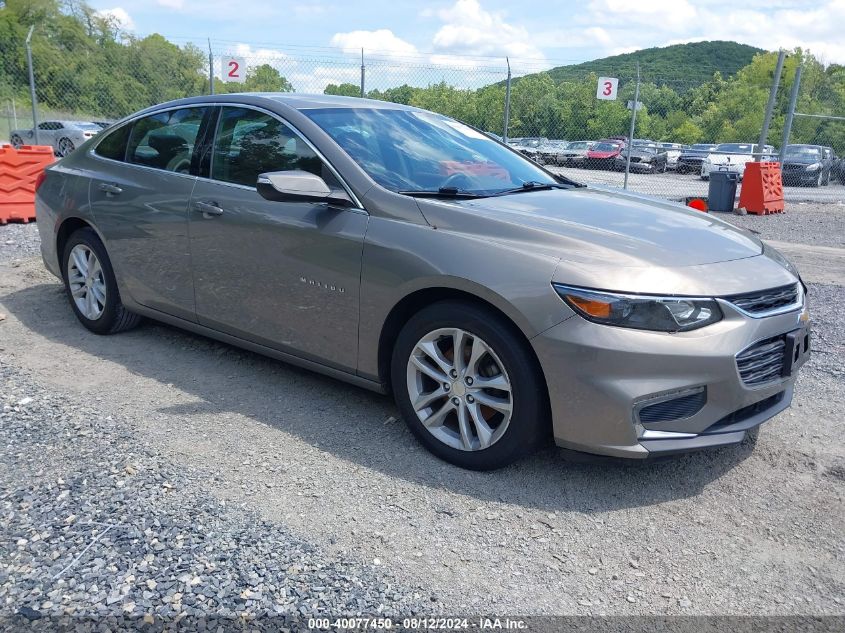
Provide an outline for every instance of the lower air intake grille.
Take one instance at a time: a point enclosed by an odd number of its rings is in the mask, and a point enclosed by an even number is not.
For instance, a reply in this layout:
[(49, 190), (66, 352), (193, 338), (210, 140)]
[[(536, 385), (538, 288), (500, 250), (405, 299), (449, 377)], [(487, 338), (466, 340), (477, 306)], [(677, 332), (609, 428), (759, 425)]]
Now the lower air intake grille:
[(784, 336), (779, 336), (760, 341), (739, 353), (736, 357), (736, 361), (739, 372), (744, 384), (751, 386), (759, 385), (780, 378), (783, 372), (785, 341)]
[(797, 304), (799, 299), (798, 283), (758, 292), (730, 296), (725, 299), (743, 311), (755, 316)]
[(682, 419), (690, 417), (699, 411), (704, 405), (706, 401), (706, 392), (704, 388), (700, 391), (643, 407), (637, 414), (641, 423), (655, 423)]

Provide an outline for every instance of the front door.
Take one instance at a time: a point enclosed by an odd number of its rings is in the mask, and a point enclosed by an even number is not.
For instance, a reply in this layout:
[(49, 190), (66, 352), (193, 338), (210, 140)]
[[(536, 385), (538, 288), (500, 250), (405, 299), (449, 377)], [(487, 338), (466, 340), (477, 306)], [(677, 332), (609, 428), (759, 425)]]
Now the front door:
[(357, 359), (359, 285), (363, 242), (369, 216), (361, 210), (337, 208), (324, 203), (267, 201), (257, 193), (255, 186), (259, 173), (300, 168), (322, 176), (331, 186), (340, 184), (305, 140), (281, 120), (265, 112), (243, 107), (222, 107), (211, 154), (210, 179), (199, 178), (191, 198), (190, 239), (198, 321), (205, 326), (344, 370), (354, 371)]

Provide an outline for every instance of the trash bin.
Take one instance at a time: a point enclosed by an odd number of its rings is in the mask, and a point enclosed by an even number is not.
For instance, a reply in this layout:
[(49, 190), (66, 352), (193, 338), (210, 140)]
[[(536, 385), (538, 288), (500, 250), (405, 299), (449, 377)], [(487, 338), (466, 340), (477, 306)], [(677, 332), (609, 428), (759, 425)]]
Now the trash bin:
[(709, 175), (710, 179), (708, 193), (708, 207), (710, 211), (725, 212), (732, 212), (734, 208), (734, 204), (739, 177), (737, 173), (726, 171), (711, 171)]

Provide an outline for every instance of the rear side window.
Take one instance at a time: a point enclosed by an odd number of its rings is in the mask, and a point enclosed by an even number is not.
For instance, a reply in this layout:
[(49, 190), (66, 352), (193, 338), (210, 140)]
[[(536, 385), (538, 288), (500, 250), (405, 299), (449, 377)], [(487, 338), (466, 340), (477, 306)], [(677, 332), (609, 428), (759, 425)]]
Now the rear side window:
[(213, 150), (211, 173), (212, 179), (249, 186), (255, 186), (259, 173), (290, 170), (304, 170), (323, 177), (330, 185), (339, 184), (312, 149), (296, 132), (279, 120), (267, 114), (246, 108), (224, 107), (219, 122)]
[(95, 147), (94, 152), (97, 156), (123, 162), (125, 159), (127, 142), (131, 125), (124, 125), (110, 133)]
[(190, 173), (193, 153), (203, 118), (207, 108), (187, 108), (154, 114), (136, 121), (129, 136), (126, 157), (127, 162), (178, 173)]

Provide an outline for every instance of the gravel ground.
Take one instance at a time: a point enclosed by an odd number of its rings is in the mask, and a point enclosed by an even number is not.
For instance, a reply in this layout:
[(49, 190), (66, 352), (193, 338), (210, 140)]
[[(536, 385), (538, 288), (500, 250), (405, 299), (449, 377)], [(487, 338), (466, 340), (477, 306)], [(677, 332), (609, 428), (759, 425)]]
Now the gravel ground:
[(127, 420), (104, 414), (100, 407), (77, 402), (41, 386), (28, 373), (0, 363), (0, 440), (4, 448), (0, 471), (2, 545), (0, 551), (0, 616), (18, 615), (13, 627), (44, 617), (47, 629), (62, 616), (98, 616), (122, 625), (205, 615), (213, 622), (252, 621), (261, 630), (302, 623), (302, 619), (319, 614), (408, 614), (432, 610), (431, 598), (396, 582), (377, 566), (340, 561), (242, 506), (228, 504), (211, 496), (203, 485), (209, 473), (173, 465), (157, 451), (146, 447)]
[(40, 251), (40, 240), (37, 226), (35, 222), (28, 223), (10, 223), (6, 225), (0, 225), (0, 262), (11, 262), (38, 255)]
[(786, 204), (786, 213), (759, 216), (751, 214), (743, 216), (726, 213), (714, 213), (714, 215), (733, 224), (753, 231), (762, 239), (808, 244), (818, 246), (845, 247), (845, 203), (826, 204), (820, 203), (799, 202)]

